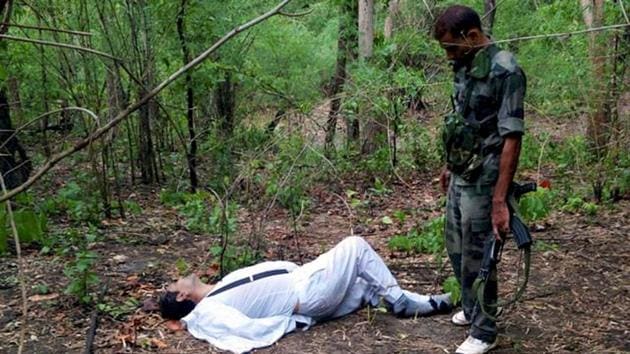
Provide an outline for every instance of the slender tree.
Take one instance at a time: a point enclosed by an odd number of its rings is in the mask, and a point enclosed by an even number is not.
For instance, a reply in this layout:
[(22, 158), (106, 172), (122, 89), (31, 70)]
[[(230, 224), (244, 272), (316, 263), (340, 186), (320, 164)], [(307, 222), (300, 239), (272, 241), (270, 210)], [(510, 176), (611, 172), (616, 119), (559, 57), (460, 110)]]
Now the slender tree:
[[(194, 95), (192, 77), (191, 73), (187, 72), (185, 76), (186, 88), (186, 103), (187, 123), (190, 141), (187, 156), (190, 181), (190, 189), (193, 194), (198, 186), (198, 181), (196, 169), (196, 161), (197, 147), (194, 117)], [(187, 0), (182, 0), (181, 2), (176, 24), (182, 52), (184, 66), (190, 62), (190, 55), (185, 33), (185, 13)]]

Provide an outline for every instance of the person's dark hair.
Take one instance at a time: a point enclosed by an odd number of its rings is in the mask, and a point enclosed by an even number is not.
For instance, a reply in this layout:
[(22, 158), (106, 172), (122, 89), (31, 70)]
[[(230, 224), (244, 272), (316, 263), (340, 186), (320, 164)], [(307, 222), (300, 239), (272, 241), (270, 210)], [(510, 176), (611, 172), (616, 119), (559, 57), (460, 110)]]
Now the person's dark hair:
[(434, 25), (434, 38), (440, 40), (446, 33), (450, 33), (453, 38), (461, 38), (463, 34), (467, 33), (470, 30), (476, 28), (482, 30), (480, 16), (472, 9), (468, 7), (459, 5), (455, 5), (449, 7), (439, 16)]
[(193, 310), (196, 305), (193, 301), (187, 299), (182, 301), (177, 301), (177, 296), (179, 292), (167, 291), (161, 295), (159, 301), (159, 306), (162, 317), (166, 319), (173, 320), (179, 320), (189, 314)]

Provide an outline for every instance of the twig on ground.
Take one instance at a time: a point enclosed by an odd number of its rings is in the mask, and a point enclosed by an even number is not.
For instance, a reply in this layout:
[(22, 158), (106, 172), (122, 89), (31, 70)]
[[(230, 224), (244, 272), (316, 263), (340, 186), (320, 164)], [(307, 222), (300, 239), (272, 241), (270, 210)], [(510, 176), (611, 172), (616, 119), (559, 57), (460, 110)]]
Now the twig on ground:
[(95, 306), (91, 314), (90, 325), (86, 334), (86, 341), (85, 345), (84, 354), (89, 354), (93, 353), (92, 347), (96, 334), (96, 330), (98, 326), (100, 312), (97, 305), (101, 303), (109, 287), (109, 279), (102, 287), (97, 299)]

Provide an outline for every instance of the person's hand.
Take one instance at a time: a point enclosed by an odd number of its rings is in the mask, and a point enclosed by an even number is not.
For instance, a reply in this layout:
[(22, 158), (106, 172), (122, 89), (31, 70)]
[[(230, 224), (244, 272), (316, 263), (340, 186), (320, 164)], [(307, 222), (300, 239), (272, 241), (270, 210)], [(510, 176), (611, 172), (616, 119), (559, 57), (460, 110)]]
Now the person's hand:
[(448, 187), (450, 180), (450, 173), (447, 168), (443, 168), (443, 169), (440, 175), (440, 187), (443, 193), (446, 194), (448, 189)]
[(509, 232), (509, 212), (507, 204), (505, 201), (493, 201), (492, 210), (492, 222), (493, 230), (495, 237), (498, 241), (502, 241), (504, 236)]
[(167, 320), (165, 323), (167, 328), (170, 330), (177, 332), (178, 331), (184, 330), (184, 326), (181, 321), (175, 320)]

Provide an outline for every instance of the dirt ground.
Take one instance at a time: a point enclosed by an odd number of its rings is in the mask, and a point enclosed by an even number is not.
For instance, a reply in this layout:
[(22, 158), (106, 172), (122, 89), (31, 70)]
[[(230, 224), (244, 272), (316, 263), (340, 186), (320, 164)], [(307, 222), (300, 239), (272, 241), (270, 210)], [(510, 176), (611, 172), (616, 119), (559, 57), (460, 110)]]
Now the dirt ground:
[[(523, 301), (506, 309), (499, 323), (499, 346), (495, 353), (545, 353), (582, 352), (605, 353), (630, 352), (629, 314), (630, 266), (630, 202), (624, 199), (610, 208), (604, 208), (595, 216), (553, 212), (533, 235), (544, 247), (537, 247), (533, 255), (530, 283)], [(110, 314), (102, 314), (94, 343), (95, 353), (185, 353), (216, 352), (212, 347), (183, 333), (172, 333), (166, 328), (155, 311), (147, 311), (150, 301), (143, 307), (143, 302), (157, 295), (164, 284), (177, 277), (176, 260), (182, 258), (194, 269), (203, 272), (211, 266), (207, 250), (218, 239), (189, 233), (176, 211), (160, 204), (154, 191), (146, 190), (135, 197), (142, 207), (143, 213), (124, 220), (106, 220), (101, 227), (103, 237), (92, 247), (99, 255), (98, 274), (106, 291), (103, 302), (114, 307), (127, 303), (128, 315), (115, 318)], [(410, 184), (394, 183), (389, 194), (380, 196), (359, 194), (370, 202), (361, 210), (351, 210), (338, 196), (348, 189), (361, 191), (361, 186), (321, 186), (312, 191), (312, 207), (301, 223), (299, 234), (294, 236), (288, 216), (279, 208), (272, 210), (264, 229), (267, 258), (306, 262), (352, 233), (362, 235), (384, 258), (403, 287), (423, 293), (441, 292), (440, 285), (451, 272), (445, 259), (435, 259), (431, 256), (394, 253), (385, 246), (391, 237), (441, 213), (437, 188), (429, 176), (415, 176)], [(258, 352), (268, 353), (451, 353), (466, 336), (466, 329), (450, 325), (449, 314), (402, 321), (389, 314), (365, 309), (342, 319), (318, 325), (307, 331), (289, 334), (275, 345)], [(27, 249), (24, 256), (28, 280), (29, 314), (26, 333), (25, 353), (79, 353), (84, 351), (86, 333), (90, 325), (91, 309), (78, 306), (63, 291), (68, 282), (62, 273), (65, 260), (58, 255), (40, 255), (37, 249)], [(22, 318), (16, 259), (11, 256), (0, 258), (0, 353), (16, 353)], [(501, 292), (504, 297), (514, 292), (519, 254), (509, 243), (500, 266)], [(248, 235), (259, 211), (242, 209), (240, 213), (239, 234)], [(381, 219), (395, 210), (404, 210), (409, 216), (404, 224), (383, 225)], [(43, 295), (37, 292), (44, 284), (49, 293)]]

